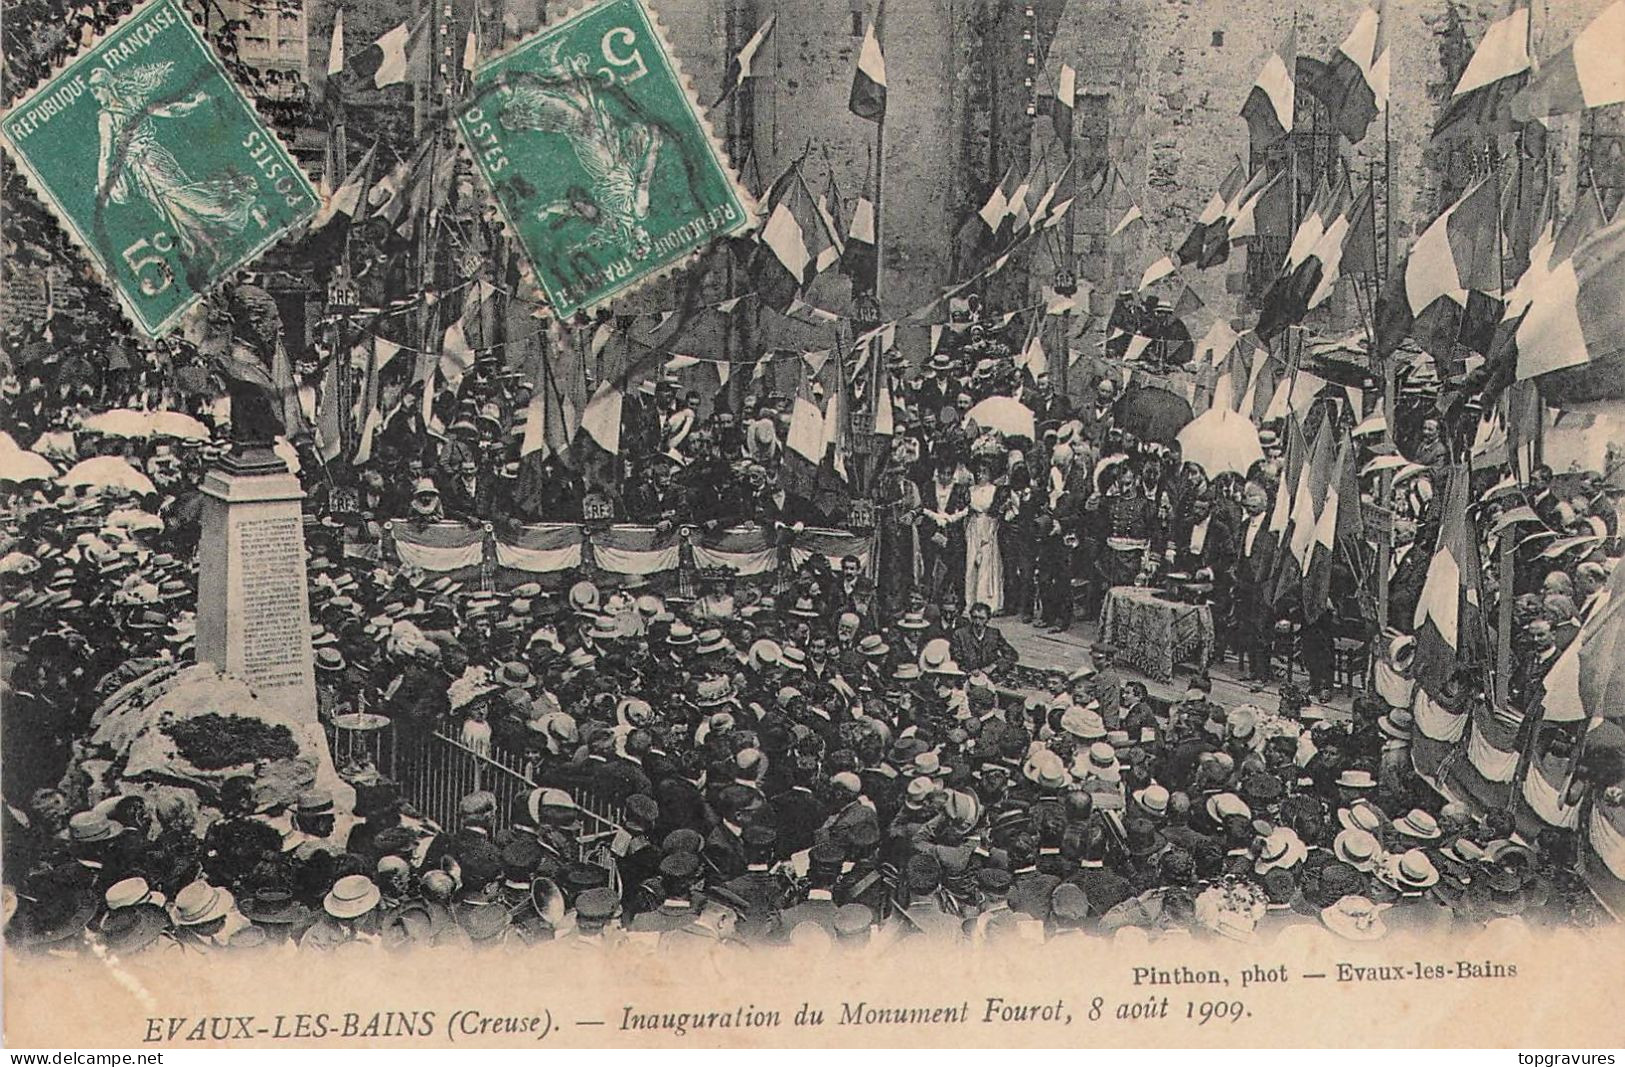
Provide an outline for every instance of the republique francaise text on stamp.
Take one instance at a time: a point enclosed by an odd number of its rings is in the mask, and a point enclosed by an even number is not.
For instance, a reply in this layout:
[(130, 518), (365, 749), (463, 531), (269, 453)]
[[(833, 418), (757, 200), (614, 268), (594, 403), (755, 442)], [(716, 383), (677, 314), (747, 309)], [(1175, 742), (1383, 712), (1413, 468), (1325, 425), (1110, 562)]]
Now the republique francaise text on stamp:
[(165, 334), (210, 287), (252, 259), (318, 210), (319, 195), (237, 86), (177, 0), (155, 0), (142, 6), (0, 118), (0, 135), (48, 204), (108, 279), (133, 323), (149, 338)]

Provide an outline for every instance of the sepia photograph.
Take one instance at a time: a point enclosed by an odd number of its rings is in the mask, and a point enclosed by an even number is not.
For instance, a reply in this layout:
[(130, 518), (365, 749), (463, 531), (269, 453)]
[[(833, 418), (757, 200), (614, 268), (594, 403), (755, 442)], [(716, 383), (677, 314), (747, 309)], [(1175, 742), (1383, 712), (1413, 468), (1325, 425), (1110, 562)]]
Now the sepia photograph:
[(1625, 0), (288, 0), (5, 0), (0, 11), (0, 841), (6, 1046), (71, 1049), (978, 1046), (1616, 1048), (1625, 1044), (1625, 571)]

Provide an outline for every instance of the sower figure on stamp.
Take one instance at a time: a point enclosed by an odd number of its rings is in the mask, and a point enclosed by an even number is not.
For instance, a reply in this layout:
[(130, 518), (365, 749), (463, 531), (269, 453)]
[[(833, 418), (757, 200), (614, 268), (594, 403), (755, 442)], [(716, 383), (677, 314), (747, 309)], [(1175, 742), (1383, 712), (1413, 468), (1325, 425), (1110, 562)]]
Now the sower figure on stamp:
[(234, 239), (248, 226), (255, 203), (255, 180), (245, 175), (231, 175), (201, 180), (194, 178), (160, 140), (155, 119), (182, 117), (209, 102), (208, 94), (198, 91), (184, 98), (162, 103), (156, 98), (176, 64), (170, 61), (139, 66), (116, 74), (104, 69), (93, 70), (87, 83), (101, 108), (98, 118), (98, 200), (123, 204), (137, 195), (168, 221), (185, 260), (201, 260), (198, 266), (208, 270), (220, 256), (221, 242)]

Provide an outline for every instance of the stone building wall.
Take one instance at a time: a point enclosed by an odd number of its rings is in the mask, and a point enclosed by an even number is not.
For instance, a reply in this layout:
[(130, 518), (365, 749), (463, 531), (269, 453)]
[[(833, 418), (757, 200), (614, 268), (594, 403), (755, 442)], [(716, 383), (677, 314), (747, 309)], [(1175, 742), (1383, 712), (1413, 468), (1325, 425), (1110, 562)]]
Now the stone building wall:
[[(1237, 160), (1249, 157), (1247, 130), (1239, 110), (1269, 53), (1295, 25), (1299, 54), (1328, 58), (1350, 28), (1366, 0), (1333, 0), (1297, 9), (1274, 0), (1094, 0), (1067, 6), (1044, 72), (1050, 85), (1061, 61), (1079, 69), (1079, 101), (1104, 96), (1110, 123), (1110, 155), (1130, 187), (1105, 210), (1083, 210), (1074, 217), (1081, 274), (1099, 289), (1105, 308), (1118, 285), (1133, 289), (1145, 264), (1176, 245)], [(1377, 218), (1389, 262), (1394, 262), (1469, 178), (1484, 171), (1486, 155), (1467, 146), (1452, 150), (1429, 143), (1432, 124), (1486, 27), (1505, 9), (1502, 0), (1389, 0), (1386, 9), (1393, 70), (1390, 105), (1360, 145), (1337, 144), (1357, 188), (1374, 179), (1378, 201)], [(1604, 0), (1565, 0), (1534, 5), (1533, 52), (1538, 58), (1560, 49), (1605, 6)], [(1236, 254), (1226, 266), (1206, 271), (1182, 270), (1171, 291), (1187, 282), (1216, 314), (1243, 320), (1246, 256)], [(1556, 122), (1549, 141), (1559, 204), (1575, 202), (1581, 120), (1572, 117)], [(1132, 200), (1138, 201), (1149, 225), (1113, 242), (1100, 237)], [(1357, 327), (1359, 310), (1345, 292), (1320, 324), (1328, 328)], [(1536, 197), (1544, 165), (1529, 164), (1525, 177)], [(1616, 115), (1599, 116), (1605, 128), (1617, 128)], [(1388, 184), (1391, 176), (1392, 219), (1388, 224)]]

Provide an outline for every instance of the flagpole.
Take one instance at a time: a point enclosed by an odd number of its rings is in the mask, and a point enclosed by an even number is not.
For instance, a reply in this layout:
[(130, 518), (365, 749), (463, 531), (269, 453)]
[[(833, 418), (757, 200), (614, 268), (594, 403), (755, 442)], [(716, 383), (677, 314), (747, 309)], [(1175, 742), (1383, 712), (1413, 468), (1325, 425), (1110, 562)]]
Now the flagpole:
[[(1503, 708), (1508, 707), (1510, 692), (1512, 604), (1514, 598), (1509, 594), (1513, 587), (1511, 570), (1500, 570), (1497, 622), (1498, 629), (1495, 650), (1495, 700)], [(1498, 216), (1496, 222), (1496, 251), (1499, 285), (1501, 294), (1507, 293), (1506, 265), (1506, 234), (1504, 225), (1502, 168), (1499, 153), (1492, 148), (1491, 166), (1496, 186), (1496, 204)], [(1515, 563), (1510, 548), (1510, 538), (1503, 535), (1501, 539), (1498, 567), (1505, 568)], [(1520, 133), (1519, 144), (1520, 195), (1521, 189), (1522, 151)], [(1527, 771), (1527, 752), (1519, 771)], [(1521, 783), (1523, 774), (1515, 773), (1514, 782)], [(1469, 464), (1471, 460), (1471, 445), (1469, 445)], [(1467, 314), (1463, 308), (1463, 322)]]
[[(1393, 472), (1385, 469), (1379, 476), (1378, 501), (1386, 520), (1379, 530), (1376, 569), (1377, 617), (1374, 635), (1379, 637), (1389, 624), (1390, 575), (1394, 549), (1393, 527), (1395, 515), (1392, 503)], [(1384, 224), (1380, 255), (1377, 264), (1377, 294), (1386, 289), (1392, 244), (1392, 163), (1390, 114), (1385, 108), (1383, 144), (1384, 186)], [(1397, 451), (1394, 434), (1396, 383), (1395, 354), (1384, 355), (1381, 362), (1383, 415), (1385, 421), (1384, 438), (1389, 452)], [(1375, 353), (1377, 301), (1372, 299), (1373, 332), (1371, 352)], [(1375, 231), (1375, 213), (1373, 204), (1372, 226)], [(1375, 658), (1371, 657), (1374, 671)]]
[[(876, 261), (873, 296), (877, 309), (881, 306), (884, 270), (884, 244), (885, 134), (886, 115), (890, 103), (889, 99), (877, 117), (875, 143), (875, 189), (874, 218)], [(885, 54), (884, 37), (884, 0), (877, 7), (874, 25), (875, 37), (882, 56)], [(886, 91), (889, 97), (890, 89), (888, 84)]]
[[(1071, 300), (1077, 292), (1074, 224), (1070, 209), (1065, 223), (1063, 236), (1064, 260), (1060, 280), (1071, 292), (1063, 292), (1057, 287), (1058, 294), (1068, 299), (1068, 306), (1061, 316), (1058, 360), (1051, 372), (1058, 395), (1070, 403), (1070, 325), (1072, 314), (1070, 308)], [(1073, 127), (1076, 121), (1076, 94), (1074, 81), (1072, 106), (1074, 110), (1069, 118), (1065, 146), (1066, 174), (1072, 185), (1071, 191), (1075, 196), (1077, 183), (1075, 166)]]

